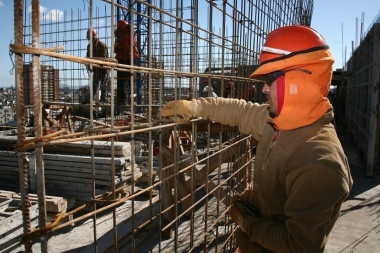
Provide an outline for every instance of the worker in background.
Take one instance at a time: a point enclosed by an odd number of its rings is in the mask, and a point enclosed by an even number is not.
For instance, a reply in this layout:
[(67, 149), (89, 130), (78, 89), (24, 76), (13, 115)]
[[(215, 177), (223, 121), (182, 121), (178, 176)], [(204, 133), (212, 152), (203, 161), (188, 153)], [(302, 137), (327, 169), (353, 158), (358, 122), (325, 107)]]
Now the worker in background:
[(269, 33), (260, 55), (259, 67), (249, 77), (264, 80), (265, 84), (262, 91), (268, 98), (267, 104), (261, 104), (226, 98), (204, 98), (188, 101), (182, 100), (170, 102), (161, 109), (162, 116), (172, 116), (182, 114), (184, 118), (175, 118), (175, 120), (188, 119), (192, 117), (200, 117), (224, 124), (238, 127), (241, 133), (251, 135), (257, 142), (253, 181), (246, 191), (239, 197), (235, 196), (230, 211), (231, 218), (239, 227), (236, 237), (238, 247), (237, 252), (323, 252), (330, 233), (338, 217), (342, 203), (347, 197), (353, 184), (348, 162), (334, 127), (331, 123), (334, 116), (332, 107), (327, 97), (332, 77), (332, 67), (334, 60), (330, 50), (323, 37), (317, 31), (305, 26), (298, 25), (281, 27)]
[[(106, 103), (107, 83), (107, 76), (108, 70), (103, 68), (97, 68), (95, 67), (92, 69), (93, 73), (93, 97), (96, 99), (95, 97), (99, 88), (101, 93), (100, 98), (100, 102)], [(108, 58), (108, 49), (106, 44), (97, 38), (97, 33), (95, 29), (88, 29), (86, 37), (89, 41), (92, 40), (92, 58)], [(91, 57), (91, 43), (88, 43), (86, 57)], [(84, 103), (89, 103), (89, 97), (83, 102)]]
[(226, 84), (225, 82), (224, 93), (223, 97), (226, 98), (231, 98), (233, 93), (232, 90), (232, 84), (231, 82), (227, 82)]
[[(119, 64), (131, 65), (133, 60), (140, 58), (140, 56), (137, 44), (137, 40), (135, 34), (132, 29), (129, 23), (125, 20), (121, 20), (117, 22), (117, 28), (115, 31), (115, 35), (116, 39), (114, 51), (115, 51), (115, 57)], [(128, 71), (117, 71), (117, 99), (116, 103), (119, 105), (125, 105), (126, 103), (130, 104), (131, 95), (130, 91), (131, 79), (132, 73)]]

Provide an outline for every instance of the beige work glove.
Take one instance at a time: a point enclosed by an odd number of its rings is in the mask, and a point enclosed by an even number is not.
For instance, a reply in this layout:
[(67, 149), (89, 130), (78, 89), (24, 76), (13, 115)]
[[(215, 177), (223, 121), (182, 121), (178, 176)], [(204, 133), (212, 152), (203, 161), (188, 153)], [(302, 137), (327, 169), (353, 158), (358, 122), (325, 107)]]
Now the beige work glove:
[(189, 101), (185, 100), (177, 100), (168, 102), (165, 106), (161, 108), (161, 115), (164, 117), (168, 117), (172, 119), (177, 122), (178, 121), (183, 122), (188, 121), (192, 118), (197, 116), (197, 109), (199, 109), (197, 103), (195, 99), (193, 99)]

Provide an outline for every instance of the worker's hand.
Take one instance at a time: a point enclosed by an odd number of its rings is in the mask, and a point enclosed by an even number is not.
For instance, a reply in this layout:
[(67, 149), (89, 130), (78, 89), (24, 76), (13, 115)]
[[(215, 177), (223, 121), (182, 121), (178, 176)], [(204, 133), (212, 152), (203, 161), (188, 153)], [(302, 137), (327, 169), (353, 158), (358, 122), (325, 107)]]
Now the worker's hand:
[(240, 199), (241, 199), (245, 201), (247, 201), (251, 203), (253, 202), (253, 197), (254, 199), (253, 194), (254, 196), (253, 191), (252, 189), (247, 189), (241, 194)]
[(183, 122), (188, 121), (193, 117), (195, 117), (197, 113), (197, 104), (195, 100), (188, 101), (186, 100), (177, 100), (175, 101), (171, 101), (166, 104), (161, 110), (161, 115), (164, 117), (169, 117), (174, 120)]
[(235, 196), (233, 199), (232, 205), (230, 211), (230, 216), (231, 218), (235, 223), (237, 225), (244, 231), (244, 228), (243, 223), (246, 219), (251, 218), (256, 218), (260, 217), (259, 211), (249, 202), (244, 199), (240, 196)]
[(230, 212), (230, 216), (231, 218), (237, 226), (240, 226), (242, 223), (244, 218), (243, 215), (237, 207), (233, 204), (231, 207)]

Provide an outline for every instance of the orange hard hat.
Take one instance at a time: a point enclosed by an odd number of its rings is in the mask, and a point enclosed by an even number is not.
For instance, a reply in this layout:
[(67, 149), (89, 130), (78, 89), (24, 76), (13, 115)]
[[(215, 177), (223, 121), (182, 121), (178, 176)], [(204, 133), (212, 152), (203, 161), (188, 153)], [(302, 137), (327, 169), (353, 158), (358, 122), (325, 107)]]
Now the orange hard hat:
[(127, 26), (128, 24), (129, 23), (125, 20), (119, 20), (117, 23), (117, 28), (121, 28)]
[(316, 48), (320, 46), (327, 46), (326, 42), (322, 35), (313, 29), (307, 26), (299, 25), (293, 25), (281, 27), (271, 32), (267, 35), (267, 39), (261, 51), (259, 63), (260, 65), (266, 61), (281, 57), (295, 52)]

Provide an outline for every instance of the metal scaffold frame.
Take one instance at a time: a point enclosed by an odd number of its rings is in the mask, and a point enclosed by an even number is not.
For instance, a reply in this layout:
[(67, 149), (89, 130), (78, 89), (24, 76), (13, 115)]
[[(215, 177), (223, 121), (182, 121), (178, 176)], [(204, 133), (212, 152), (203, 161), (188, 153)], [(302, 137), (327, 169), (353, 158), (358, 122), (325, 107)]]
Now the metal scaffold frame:
[[(109, 0), (84, 2), (85, 8), (64, 12), (62, 18), (39, 17), (39, 1), (15, 0), (14, 4), (15, 20), (15, 43), (10, 47), (15, 56), (15, 75), (17, 99), (17, 138), (0, 141), (0, 146), (4, 151), (1, 159), (16, 163), (17, 172), (8, 175), (11, 181), (16, 174), (13, 186), (8, 183), (6, 189), (0, 184), (0, 190), (12, 190), (20, 194), (22, 210), (22, 222), (14, 237), (4, 242), (10, 252), (19, 250), (49, 252), (58, 252), (77, 249), (92, 252), (196, 252), (204, 251), (231, 252), (236, 248), (235, 233), (237, 229), (228, 214), (232, 197), (246, 189), (252, 178), (255, 142), (249, 137), (240, 134), (236, 127), (225, 126), (199, 118), (180, 123), (161, 116), (159, 109), (170, 100), (213, 96), (237, 98), (262, 103), (264, 98), (260, 94), (262, 82), (247, 78), (257, 66), (260, 50), (268, 32), (283, 25), (298, 24), (310, 25), (313, 9), (313, 1), (290, 0), (256, 1), (176, 0)], [(118, 20), (126, 20), (131, 24), (130, 33), (135, 32), (140, 58), (127, 65), (115, 60), (115, 31)], [(97, 37), (108, 45), (109, 57), (86, 57), (86, 47), (94, 48), (92, 40), (85, 39), (88, 28), (96, 28)], [(96, 68), (107, 70), (107, 104), (100, 104), (93, 90), (94, 72)], [(122, 104), (117, 100), (117, 80), (123, 71), (131, 76), (126, 87), (127, 101)], [(32, 13), (28, 13), (23, 3), (32, 5)], [(89, 97), (89, 104), (83, 104), (85, 95)], [(133, 37), (129, 44), (133, 50)], [(10, 148), (14, 155), (8, 155)]]

